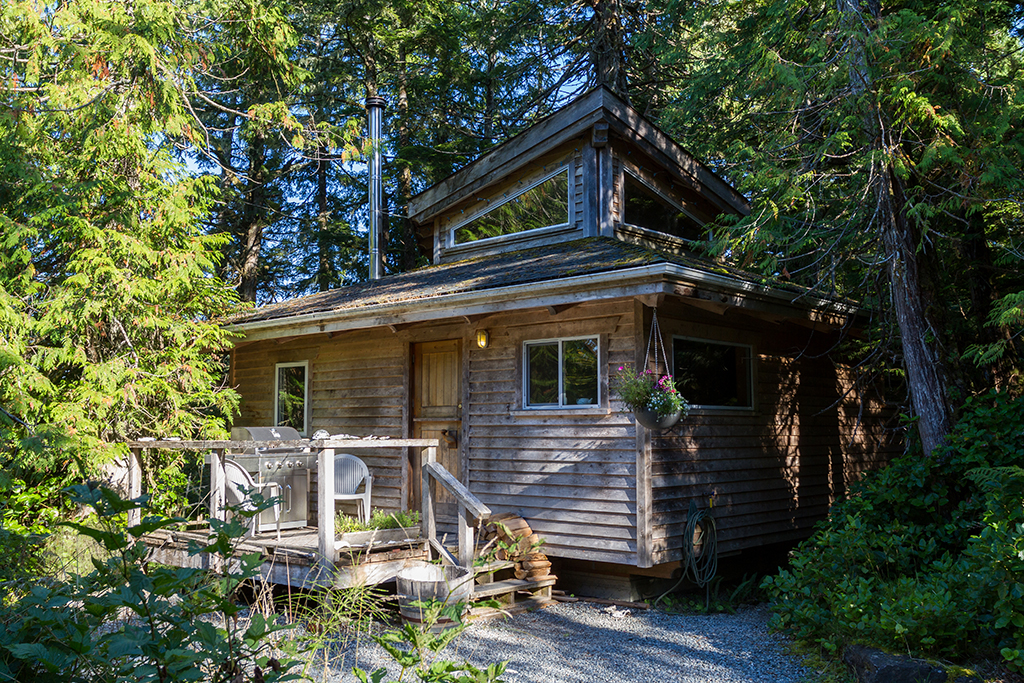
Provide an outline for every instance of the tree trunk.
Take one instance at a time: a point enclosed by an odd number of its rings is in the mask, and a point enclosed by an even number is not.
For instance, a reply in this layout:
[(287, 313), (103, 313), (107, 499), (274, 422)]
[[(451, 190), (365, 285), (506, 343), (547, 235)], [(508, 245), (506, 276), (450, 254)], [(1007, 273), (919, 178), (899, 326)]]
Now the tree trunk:
[(239, 275), (240, 281), (238, 290), (241, 301), (256, 302), (259, 281), (260, 259), (265, 219), (260, 213), (265, 210), (266, 176), (265, 140), (262, 133), (256, 133), (249, 146), (249, 170), (241, 228), (243, 241)]
[(878, 208), (876, 220), (887, 264), (890, 294), (900, 334), (905, 369), (912, 406), (918, 421), (918, 430), (925, 456), (930, 457), (935, 448), (942, 444), (954, 424), (949, 399), (948, 381), (940, 354), (940, 332), (930, 324), (926, 312), (928, 298), (921, 270), (922, 255), (918, 248), (919, 236), (907, 217), (905, 196), (891, 156), (899, 149), (900, 137), (886, 122), (888, 118), (877, 98), (863, 38), (859, 35), (862, 30), (870, 31), (880, 18), (880, 4), (870, 0), (863, 11), (857, 0), (837, 0), (837, 10), (851, 36), (846, 59), (850, 72), (850, 86), (853, 96), (865, 101), (864, 132), (881, 158), (880, 168), (869, 170), (875, 175), (872, 185)]
[[(416, 264), (417, 240), (409, 215), (409, 206), (413, 192), (412, 170), (408, 162), (402, 159), (398, 167), (398, 188), (403, 208), (401, 219), (401, 232), (400, 269), (404, 271), (411, 270)], [(408, 107), (407, 58), (406, 46), (402, 44), (399, 48), (397, 122), (400, 154), (407, 150), (411, 142)], [(407, 17), (403, 17), (403, 21), (412, 21)]]
[(933, 329), (928, 320), (925, 308), (927, 297), (922, 285), (916, 236), (907, 219), (902, 188), (893, 168), (889, 167), (880, 176), (877, 194), (878, 204), (880, 208), (879, 227), (888, 265), (890, 292), (900, 332), (904, 364), (913, 408), (918, 421), (918, 429), (925, 455), (930, 456), (934, 449), (943, 443), (953, 424), (947, 381), (939, 354), (938, 330)]
[(317, 213), (317, 251), (318, 265), (316, 279), (317, 287), (320, 292), (327, 291), (331, 285), (332, 267), (330, 253), (329, 214), (327, 187), (327, 182), (329, 166), (328, 150), (325, 145), (321, 144), (317, 148), (317, 165), (316, 169), (317, 189), (316, 197)]
[(621, 9), (619, 0), (591, 0), (594, 11), (594, 31), (592, 49), (592, 58), (597, 86), (605, 85), (629, 104), (624, 49), (620, 16)]

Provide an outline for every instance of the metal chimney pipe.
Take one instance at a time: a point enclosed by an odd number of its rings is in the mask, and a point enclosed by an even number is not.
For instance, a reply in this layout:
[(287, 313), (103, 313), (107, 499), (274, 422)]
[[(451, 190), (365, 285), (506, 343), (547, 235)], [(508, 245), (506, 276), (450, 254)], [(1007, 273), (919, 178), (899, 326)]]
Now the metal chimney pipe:
[(380, 251), (381, 229), (383, 219), (382, 196), (381, 135), (381, 124), (382, 114), (386, 101), (380, 97), (371, 96), (366, 98), (365, 105), (368, 113), (370, 142), (372, 146), (369, 173), (369, 280), (379, 279), (383, 275), (382, 260)]

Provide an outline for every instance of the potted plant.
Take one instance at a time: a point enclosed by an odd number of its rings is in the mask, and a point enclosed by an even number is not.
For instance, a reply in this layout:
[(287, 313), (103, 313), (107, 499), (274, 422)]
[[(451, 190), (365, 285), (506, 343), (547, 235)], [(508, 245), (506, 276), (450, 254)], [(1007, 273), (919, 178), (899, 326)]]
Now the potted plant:
[(671, 375), (660, 375), (648, 369), (638, 373), (631, 367), (620, 366), (617, 374), (613, 380), (613, 387), (633, 414), (638, 423), (649, 429), (666, 429), (676, 424), (689, 410), (689, 405), (677, 390)]

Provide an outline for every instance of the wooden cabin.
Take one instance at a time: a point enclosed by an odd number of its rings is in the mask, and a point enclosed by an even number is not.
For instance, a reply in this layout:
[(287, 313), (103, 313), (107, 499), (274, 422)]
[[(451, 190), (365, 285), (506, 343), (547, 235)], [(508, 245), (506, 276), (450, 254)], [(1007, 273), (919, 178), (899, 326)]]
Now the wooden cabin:
[[(857, 383), (836, 348), (842, 334), (856, 334), (857, 312), (849, 303), (822, 299), (796, 288), (765, 285), (762, 278), (693, 255), (708, 222), (721, 214), (748, 214), (746, 199), (609, 90), (599, 87), (415, 197), (410, 208), (428, 267), (255, 309), (232, 323), (244, 336), (231, 356), (231, 381), (243, 397), (238, 425), (292, 425), (307, 437), (321, 429), (333, 434), (440, 440), (438, 460), (494, 512), (519, 513), (545, 540), (544, 553), (563, 562), (558, 575), (669, 575), (683, 557), (685, 521), (691, 502), (714, 511), (721, 555), (802, 539), (858, 475), (891, 457), (881, 397)], [(637, 425), (609, 384), (621, 366), (644, 364), (655, 310), (670, 363), (692, 410), (677, 426), (655, 433)], [(419, 509), (419, 460), (415, 449), (375, 449), (364, 457), (375, 477), (373, 507)]]

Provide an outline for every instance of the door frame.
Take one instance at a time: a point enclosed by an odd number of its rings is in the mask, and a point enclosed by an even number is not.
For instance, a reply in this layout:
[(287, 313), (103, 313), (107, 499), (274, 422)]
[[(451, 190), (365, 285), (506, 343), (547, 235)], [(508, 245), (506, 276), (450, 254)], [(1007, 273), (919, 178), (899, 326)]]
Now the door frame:
[[(451, 343), (457, 355), (453, 374), (456, 384), (456, 393), (458, 404), (458, 415), (456, 419), (446, 421), (457, 421), (459, 426), (455, 436), (454, 459), (459, 469), (456, 478), (465, 484), (467, 473), (467, 460), (464, 445), (465, 424), (464, 419), (467, 396), (466, 358), (467, 340), (461, 336), (441, 339), (432, 339), (410, 342), (407, 351), (408, 373), (407, 397), (408, 405), (408, 418), (406, 429), (411, 438), (422, 438), (417, 424), (426, 420), (417, 417), (417, 404), (420, 399), (420, 384), (417, 380), (420, 370), (417, 364), (417, 354), (421, 355), (425, 345)], [(419, 510), (422, 497), (421, 487), (422, 473), (421, 449), (411, 448), (409, 453), (405, 470), (409, 480), (405, 501), (409, 510)], [(434, 422), (445, 422), (443, 418)], [(446, 448), (443, 442), (439, 448)]]

